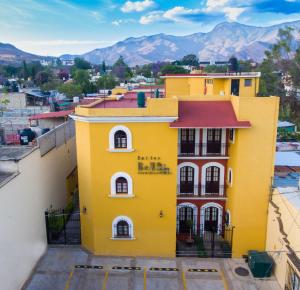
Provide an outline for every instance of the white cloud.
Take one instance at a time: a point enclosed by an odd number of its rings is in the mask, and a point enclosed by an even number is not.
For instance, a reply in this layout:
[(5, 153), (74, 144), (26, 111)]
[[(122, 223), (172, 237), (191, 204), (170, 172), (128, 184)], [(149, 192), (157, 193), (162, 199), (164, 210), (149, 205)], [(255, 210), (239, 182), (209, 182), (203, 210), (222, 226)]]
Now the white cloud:
[(125, 24), (137, 22), (133, 19), (117, 19), (111, 22), (111, 23), (116, 26), (118, 26), (122, 24)]
[(202, 12), (200, 9), (187, 9), (181, 6), (178, 6), (166, 11), (163, 15), (164, 18), (175, 22), (184, 22), (187, 21), (183, 18), (185, 17), (193, 15), (196, 15)]
[(228, 20), (232, 21), (236, 21), (239, 16), (244, 12), (246, 11), (246, 8), (238, 7), (226, 7), (221, 11), (223, 11)]
[(206, 4), (206, 8), (203, 10), (209, 12), (216, 10), (214, 9), (222, 8), (228, 4), (229, 4), (230, 0), (207, 0)]
[(152, 0), (145, 0), (143, 1), (138, 1), (132, 2), (134, 1), (128, 1), (121, 7), (121, 11), (125, 13), (134, 12), (141, 12), (147, 10), (147, 9), (155, 7), (155, 2)]
[(164, 12), (160, 11), (153, 11), (155, 12), (148, 13), (148, 14), (141, 17), (139, 21), (141, 25), (142, 24), (145, 25), (150, 24), (154, 22), (162, 21), (163, 20), (163, 16)]

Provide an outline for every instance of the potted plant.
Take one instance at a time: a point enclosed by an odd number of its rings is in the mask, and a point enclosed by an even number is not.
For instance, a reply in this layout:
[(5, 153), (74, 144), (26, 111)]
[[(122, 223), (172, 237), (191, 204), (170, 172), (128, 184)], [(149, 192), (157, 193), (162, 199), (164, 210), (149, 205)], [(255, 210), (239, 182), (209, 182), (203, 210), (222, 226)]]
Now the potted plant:
[(194, 242), (194, 238), (193, 240), (192, 236), (193, 220), (188, 220), (187, 219), (186, 224), (189, 228), (189, 232), (190, 232), (188, 239), (187, 238), (186, 242), (188, 245), (192, 245)]

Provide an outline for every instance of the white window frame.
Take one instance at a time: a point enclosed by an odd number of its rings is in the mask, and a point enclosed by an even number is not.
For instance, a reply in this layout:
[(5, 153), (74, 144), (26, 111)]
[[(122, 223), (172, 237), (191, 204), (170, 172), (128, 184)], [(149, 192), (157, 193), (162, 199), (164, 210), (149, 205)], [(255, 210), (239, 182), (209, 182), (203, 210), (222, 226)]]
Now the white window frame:
[[(132, 179), (130, 175), (124, 172), (116, 172), (111, 178), (111, 184), (110, 182), (111, 188), (110, 193), (110, 197), (121, 198), (128, 197), (126, 198), (134, 197), (133, 192), (133, 184)], [(122, 177), (126, 179), (127, 180), (128, 192), (128, 193), (121, 194), (116, 192), (116, 180), (120, 177)]]
[[(206, 143), (207, 145), (207, 139), (208, 135), (207, 133), (208, 129), (219, 129), (217, 128), (204, 128), (202, 132), (202, 142), (203, 146), (202, 151), (203, 156), (206, 156), (207, 152), (207, 148)], [(222, 145), (226, 143), (226, 129), (224, 128), (220, 128), (221, 130), (221, 156), (225, 156), (226, 154), (226, 146), (224, 146)], [(209, 158), (209, 156), (206, 157)]]
[(209, 207), (216, 207), (218, 210), (218, 229), (217, 233), (220, 234), (222, 233), (223, 212), (223, 207), (219, 204), (214, 202), (210, 202), (203, 205), (200, 210), (200, 234), (204, 234), (205, 228), (204, 230), (205, 220), (205, 209)]
[[(197, 230), (198, 212), (198, 207), (194, 204), (189, 202), (185, 202), (177, 205), (177, 218), (179, 221), (179, 213), (180, 209), (185, 207), (189, 207), (193, 209), (194, 220), (193, 221), (193, 225), (195, 232), (195, 234), (197, 234)], [(179, 223), (178, 222), (176, 228), (177, 234), (179, 231)]]
[[(205, 195), (206, 193), (206, 169), (209, 167), (214, 166), (219, 168), (220, 170), (220, 185), (219, 183), (220, 189), (224, 188), (224, 176), (225, 172), (224, 174), (225, 169), (223, 164), (216, 162), (210, 162), (205, 164), (204, 164), (201, 169), (201, 195)], [(224, 195), (224, 189), (223, 190), (220, 190), (220, 196), (222, 196)], [(209, 194), (208, 192), (207, 194)]]
[[(231, 224), (231, 213), (229, 209), (227, 209), (225, 213), (225, 217), (227, 213), (228, 218), (228, 222), (227, 226), (230, 226)], [(225, 220), (225, 224), (226, 226), (226, 222)]]
[(228, 184), (231, 186), (232, 186), (233, 182), (233, 172), (232, 168), (228, 168), (227, 179)]
[(196, 195), (198, 194), (199, 176), (199, 168), (197, 164), (190, 162), (182, 162), (184, 163), (180, 163), (177, 167), (177, 179), (178, 189), (178, 193), (180, 193), (180, 169), (187, 166), (192, 167), (194, 170), (194, 192), (192, 192), (190, 193)]
[[(112, 238), (110, 239), (117, 240), (134, 240), (134, 228), (132, 220), (129, 217), (125, 216), (119, 216), (115, 218), (112, 223)], [(117, 223), (121, 221), (125, 221), (128, 223), (129, 227), (129, 238), (118, 238), (117, 235)]]
[[(109, 147), (108, 151), (113, 152), (131, 152), (135, 150), (132, 147), (132, 135), (130, 130), (128, 127), (121, 125), (119, 125), (112, 128), (109, 133)], [(127, 143), (127, 148), (115, 148), (114, 140), (115, 134), (115, 133), (120, 130), (126, 133)]]

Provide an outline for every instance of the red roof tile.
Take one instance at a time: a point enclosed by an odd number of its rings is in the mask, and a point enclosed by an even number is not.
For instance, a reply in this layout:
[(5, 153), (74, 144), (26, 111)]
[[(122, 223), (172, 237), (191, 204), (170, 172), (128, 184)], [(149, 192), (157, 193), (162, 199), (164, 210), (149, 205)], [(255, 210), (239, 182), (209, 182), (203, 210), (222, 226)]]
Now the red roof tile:
[(238, 121), (230, 101), (179, 101), (179, 116), (178, 120), (170, 124), (170, 127), (175, 128), (247, 128), (251, 127), (250, 121)]
[(57, 118), (66, 117), (74, 112), (73, 108), (72, 110), (68, 110), (55, 112), (50, 112), (44, 113), (33, 115), (29, 117), (29, 120), (35, 120), (44, 119)]

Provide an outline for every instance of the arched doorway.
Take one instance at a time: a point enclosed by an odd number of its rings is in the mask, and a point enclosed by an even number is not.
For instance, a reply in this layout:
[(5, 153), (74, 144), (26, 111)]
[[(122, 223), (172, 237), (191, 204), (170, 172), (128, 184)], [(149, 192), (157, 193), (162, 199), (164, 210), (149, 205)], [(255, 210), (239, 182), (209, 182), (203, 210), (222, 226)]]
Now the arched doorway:
[(197, 221), (198, 211), (197, 206), (191, 203), (182, 203), (177, 206), (177, 233), (180, 234), (189, 234), (191, 230), (192, 235), (196, 235), (197, 233)]
[(205, 232), (214, 232), (218, 234), (222, 234), (223, 224), (223, 207), (217, 203), (211, 202), (206, 204), (205, 204), (201, 207), (200, 226), (200, 231), (202, 235)]

